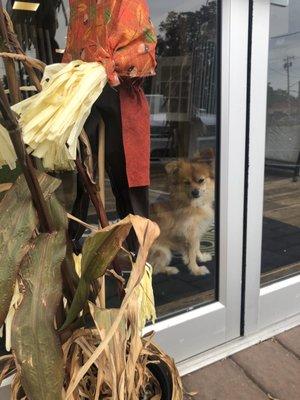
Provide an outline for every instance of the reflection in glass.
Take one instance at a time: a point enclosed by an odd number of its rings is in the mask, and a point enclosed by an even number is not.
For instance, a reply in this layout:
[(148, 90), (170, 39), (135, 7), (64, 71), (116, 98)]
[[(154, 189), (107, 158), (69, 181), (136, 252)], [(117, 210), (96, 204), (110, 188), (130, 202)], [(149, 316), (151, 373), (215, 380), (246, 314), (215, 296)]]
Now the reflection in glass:
[[(154, 250), (164, 251), (162, 255), (153, 251), (154, 275), (153, 281), (157, 308), (159, 316), (166, 316), (215, 300), (216, 286), (216, 250), (214, 222), (215, 182), (215, 158), (217, 153), (218, 77), (217, 70), (219, 45), (217, 31), (218, 8), (216, 1), (198, 0), (200, 1), (149, 0), (151, 14), (159, 36), (157, 51), (158, 63), (156, 76), (145, 80), (144, 88), (149, 104), (151, 116), (151, 185), (149, 193), (152, 217), (159, 223), (162, 231), (161, 241), (157, 242)], [(49, 0), (42, 2), (38, 14), (34, 15), (24, 12), (12, 11), (13, 0), (8, 0), (6, 5), (13, 18), (18, 36), (24, 50), (30, 55), (41, 59), (47, 63), (59, 62), (65, 45), (69, 9), (67, 0)], [(72, 173), (59, 174), (63, 183), (60, 190), (60, 199), (70, 211), (76, 192), (76, 180)], [(110, 221), (118, 219), (114, 197), (107, 177), (106, 182), (106, 207)], [(3, 168), (0, 172), (0, 181), (11, 181), (15, 178)], [(28, 86), (29, 82), (25, 71), (19, 70), (20, 81), (23, 86)], [(92, 205), (89, 210), (88, 222), (96, 223), (97, 219)], [(113, 304), (116, 300), (116, 290), (113, 286), (108, 304)], [(5, 73), (2, 68), (2, 76), (5, 84)], [(30, 96), (31, 92), (25, 92), (23, 97)]]
[(300, 166), (300, 32), (300, 5), (298, 0), (290, 0), (288, 7), (271, 6), (270, 37), (267, 119), (266, 142), (266, 159), (264, 213), (262, 254), (262, 285), (300, 272), (300, 180), (299, 176)]
[(216, 125), (217, 105), (217, 1), (200, 2), (195, 6), (191, 0), (184, 3), (164, 0), (158, 3), (154, 1), (149, 2), (153, 21), (156, 26), (159, 38), (157, 47), (158, 63), (156, 76), (146, 81), (144, 86), (151, 109), (151, 160), (150, 217), (160, 225), (161, 235), (153, 248), (149, 258), (154, 268), (154, 285), (157, 309), (161, 317), (215, 300), (216, 279), (214, 222)]

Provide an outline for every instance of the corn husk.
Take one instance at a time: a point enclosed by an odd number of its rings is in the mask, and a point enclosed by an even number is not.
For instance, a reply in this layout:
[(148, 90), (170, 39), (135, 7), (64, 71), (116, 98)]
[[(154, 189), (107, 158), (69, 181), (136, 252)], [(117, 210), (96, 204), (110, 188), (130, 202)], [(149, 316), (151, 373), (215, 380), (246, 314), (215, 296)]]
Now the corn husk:
[(79, 278), (80, 276), (81, 278), (81, 270), (82, 258), (82, 254), (75, 255), (77, 254), (73, 253), (74, 264), (75, 266), (75, 270)]
[(42, 82), (42, 91), (35, 95), (11, 107), (19, 116), (19, 122), (22, 128), (24, 141), (33, 155), (43, 160), (44, 167), (51, 170), (64, 169), (69, 169), (73, 167), (73, 161), (76, 157), (78, 139), (93, 104), (100, 95), (107, 82), (107, 76), (103, 65), (95, 62), (89, 63), (81, 61), (74, 61), (68, 64), (54, 64), (46, 67)]
[[(172, 400), (182, 400), (182, 384), (177, 370), (173, 360), (152, 343), (152, 335), (142, 337), (140, 329), (140, 304), (143, 304), (143, 300), (140, 296), (146, 292), (145, 287), (151, 284), (151, 267), (146, 264), (147, 255), (150, 247), (159, 233), (158, 227), (153, 223), (136, 216), (129, 216), (118, 224), (126, 224), (131, 223), (139, 240), (140, 248), (136, 259), (132, 266), (132, 270), (125, 291), (125, 296), (119, 309), (103, 309), (89, 302), (90, 311), (97, 329), (80, 329), (74, 332), (72, 336), (63, 346), (63, 350), (66, 368), (64, 400), (100, 399), (137, 400), (143, 398), (162, 399), (162, 390), (160, 384), (149, 367), (151, 363), (155, 364), (162, 363), (169, 372), (172, 379), (173, 389)], [(113, 227), (107, 227), (105, 232)], [(145, 276), (145, 264), (147, 272)]]
[[(20, 292), (18, 281), (16, 281), (16, 283), (13, 296), (7, 316), (5, 322), (5, 346), (8, 353), (11, 349), (11, 335), (12, 323), (16, 310), (20, 304), (22, 300), (22, 295)], [(0, 332), (0, 337), (2, 336), (2, 332)]]
[(140, 330), (141, 330), (145, 327), (147, 322), (150, 321), (154, 324), (156, 319), (156, 314), (154, 296), (152, 282), (152, 275), (153, 271), (152, 266), (148, 263), (146, 263), (145, 270), (142, 278), (139, 284), (136, 289), (137, 300), (138, 304), (138, 322)]
[[(148, 263), (145, 264), (145, 270), (140, 282), (135, 290), (135, 294), (138, 307), (138, 323), (140, 331), (145, 327), (147, 322), (152, 321), (150, 322), (155, 323), (156, 319), (156, 315), (154, 295), (152, 283), (152, 278), (153, 270), (152, 266)], [(79, 277), (81, 277), (82, 271), (82, 254), (77, 255), (73, 254), (74, 263), (76, 272)]]
[(4, 126), (0, 124), (0, 168), (5, 165), (9, 165), (10, 169), (15, 169), (16, 167), (16, 161), (17, 159), (15, 151), (8, 132), (7, 130)]

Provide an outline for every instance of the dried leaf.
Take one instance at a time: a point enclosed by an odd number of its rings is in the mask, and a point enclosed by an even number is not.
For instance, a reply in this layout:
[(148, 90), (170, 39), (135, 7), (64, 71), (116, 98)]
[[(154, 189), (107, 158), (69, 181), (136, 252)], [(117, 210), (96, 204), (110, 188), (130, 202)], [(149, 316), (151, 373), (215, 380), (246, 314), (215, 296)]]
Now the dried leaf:
[[(119, 329), (120, 324), (124, 321), (124, 317), (128, 319), (128, 312), (130, 312), (130, 306), (136, 309), (137, 305), (135, 289), (137, 287), (143, 276), (147, 257), (150, 247), (159, 234), (159, 229), (157, 225), (149, 220), (136, 216), (129, 215), (129, 216), (115, 225), (106, 228), (102, 231), (108, 232), (119, 226), (133, 227), (139, 242), (140, 248), (129, 279), (126, 290), (126, 294), (122, 303), (121, 307), (116, 314), (109, 330), (106, 334), (104, 339), (96, 349), (93, 354), (86, 363), (82, 366), (77, 374), (71, 378), (70, 384), (67, 390), (66, 398), (69, 399), (74, 391), (96, 360), (101, 356), (103, 352), (107, 352), (110, 342)], [(132, 319), (131, 329), (136, 331), (131, 335), (134, 339), (139, 335), (138, 322), (138, 316), (136, 311), (131, 314), (130, 319)], [(138, 356), (139, 350), (132, 355), (132, 360), (135, 360)], [(130, 375), (134, 374), (135, 369), (131, 368)], [(135, 340), (133, 342), (132, 349), (135, 345)], [(112, 356), (109, 361), (113, 361)], [(112, 384), (112, 391), (114, 388)]]
[(279, 400), (279, 399), (274, 397), (270, 394), (268, 394), (268, 398), (271, 400)]
[(127, 222), (113, 225), (98, 231), (86, 239), (82, 251), (82, 256), (81, 277), (73, 301), (62, 329), (66, 328), (68, 325), (74, 321), (79, 313), (84, 307), (89, 297), (90, 285), (92, 281), (104, 275), (107, 269), (120, 249), (131, 228), (131, 223), (127, 219)]
[(13, 184), (11, 183), (2, 183), (4, 184), (0, 184), (0, 193), (7, 191), (11, 188)]
[(87, 134), (83, 129), (80, 135), (80, 140), (82, 144), (83, 150), (81, 156), (83, 159), (83, 163), (86, 169), (86, 171), (90, 179), (93, 183), (95, 183), (94, 174), (94, 168), (93, 155), (90, 142)]
[[(22, 175), (5, 195), (0, 204), (0, 328), (4, 322), (7, 315), (13, 294), (17, 275), (21, 261), (30, 248), (30, 240), (38, 223), (36, 213), (31, 200), (31, 196), (25, 179)], [(38, 179), (46, 199), (56, 190), (59, 185), (59, 181), (51, 176), (44, 174), (39, 174)]]
[[(110, 361), (109, 365), (114, 368), (115, 381), (119, 384), (119, 389), (117, 384), (115, 387), (117, 398), (123, 398), (120, 394), (120, 390), (122, 387), (122, 381), (124, 383), (124, 375), (126, 364), (126, 353), (127, 345), (126, 340), (128, 335), (127, 328), (127, 320), (125, 316), (124, 316), (119, 325), (118, 329), (110, 342), (108, 346), (109, 350), (108, 352), (113, 360), (113, 366)], [(90, 302), (90, 310), (100, 335), (100, 339), (103, 341), (110, 330), (119, 312), (119, 309), (100, 309)]]
[(22, 302), (14, 318), (12, 330), (12, 345), (20, 371), (22, 387), (30, 400), (52, 400), (61, 398), (64, 376), (62, 352), (60, 342), (54, 328), (54, 318), (62, 295), (61, 264), (65, 256), (66, 248), (64, 231), (51, 234), (40, 234), (34, 241), (34, 246), (22, 262), (21, 271), (21, 276), (25, 291)]

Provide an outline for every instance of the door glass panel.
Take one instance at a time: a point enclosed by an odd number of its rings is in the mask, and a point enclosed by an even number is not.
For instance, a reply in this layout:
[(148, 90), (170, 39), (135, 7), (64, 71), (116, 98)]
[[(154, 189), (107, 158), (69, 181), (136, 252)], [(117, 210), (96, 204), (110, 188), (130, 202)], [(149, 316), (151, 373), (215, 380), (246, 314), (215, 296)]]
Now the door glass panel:
[(266, 143), (265, 168), (265, 187), (264, 210), (262, 254), (262, 285), (300, 272), (300, 179), (299, 175), (300, 167), (300, 17), (300, 3), (296, 0), (290, 0), (289, 5), (285, 7), (271, 6), (268, 91)]
[[(149, 0), (150, 14), (158, 34), (157, 58), (158, 62), (156, 76), (145, 80), (143, 85), (150, 110), (151, 136), (151, 183), (148, 196), (145, 200), (144, 209), (148, 200), (150, 204), (150, 217), (159, 223), (162, 233), (151, 259), (154, 266), (153, 282), (157, 309), (159, 317), (164, 317), (215, 301), (217, 296), (217, 240), (215, 215), (218, 174), (216, 158), (218, 154), (219, 78), (218, 2), (203, 0), (196, 1)], [(12, 1), (7, 2), (8, 11), (12, 14), (18, 35), (24, 49), (27, 53), (48, 63), (60, 62), (65, 44), (69, 11), (67, 0), (63, 0), (56, 12), (40, 8), (43, 18), (12, 10)], [(76, 177), (74, 173), (59, 173), (62, 183), (59, 194), (60, 199), (71, 211), (76, 195)], [(105, 203), (110, 221), (116, 221), (119, 217), (110, 181), (107, 174), (105, 181)], [(107, 280), (108, 305), (117, 305), (116, 287)], [(16, 176), (5, 168), (0, 170), (0, 182), (14, 180)], [(91, 204), (88, 211), (88, 223), (97, 224), (95, 211)], [(19, 70), (20, 80), (23, 86), (29, 84), (25, 71)], [(7, 84), (3, 65), (1, 71), (4, 84)], [(31, 32), (27, 31), (25, 26), (30, 26)], [(23, 97), (31, 95), (26, 92)], [(143, 157), (142, 153), (135, 157)]]
[[(216, 297), (216, 236), (214, 218), (214, 209), (215, 191), (212, 185), (215, 172), (215, 157), (210, 161), (209, 148), (217, 154), (218, 76), (218, 7), (216, 1), (199, 1), (149, 0), (151, 18), (158, 32), (157, 65), (156, 76), (145, 81), (144, 88), (150, 106), (151, 118), (151, 184), (149, 192), (150, 208), (150, 217), (159, 223), (161, 230), (161, 237), (154, 249), (156, 253), (149, 258), (154, 268), (153, 283), (157, 310), (159, 317), (165, 317), (214, 301)], [(187, 251), (194, 252), (193, 246), (205, 254), (203, 261), (188, 258)], [(195, 276), (200, 270), (199, 266), (204, 266), (203, 273), (208, 268), (209, 275)], [(207, 153), (207, 165), (199, 156), (201, 152)], [(187, 265), (194, 269), (192, 274)], [(170, 265), (172, 270), (165, 267)]]

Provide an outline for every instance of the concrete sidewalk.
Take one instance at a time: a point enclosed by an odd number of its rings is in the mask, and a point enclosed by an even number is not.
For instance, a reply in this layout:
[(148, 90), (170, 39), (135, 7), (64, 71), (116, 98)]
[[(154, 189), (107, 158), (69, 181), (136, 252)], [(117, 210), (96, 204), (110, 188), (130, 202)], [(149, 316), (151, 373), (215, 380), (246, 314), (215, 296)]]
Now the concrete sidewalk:
[(185, 390), (193, 395), (185, 394), (185, 399), (202, 400), (300, 400), (300, 325), (271, 339), (251, 347), (223, 360), (190, 374), (186, 375), (183, 379)]

